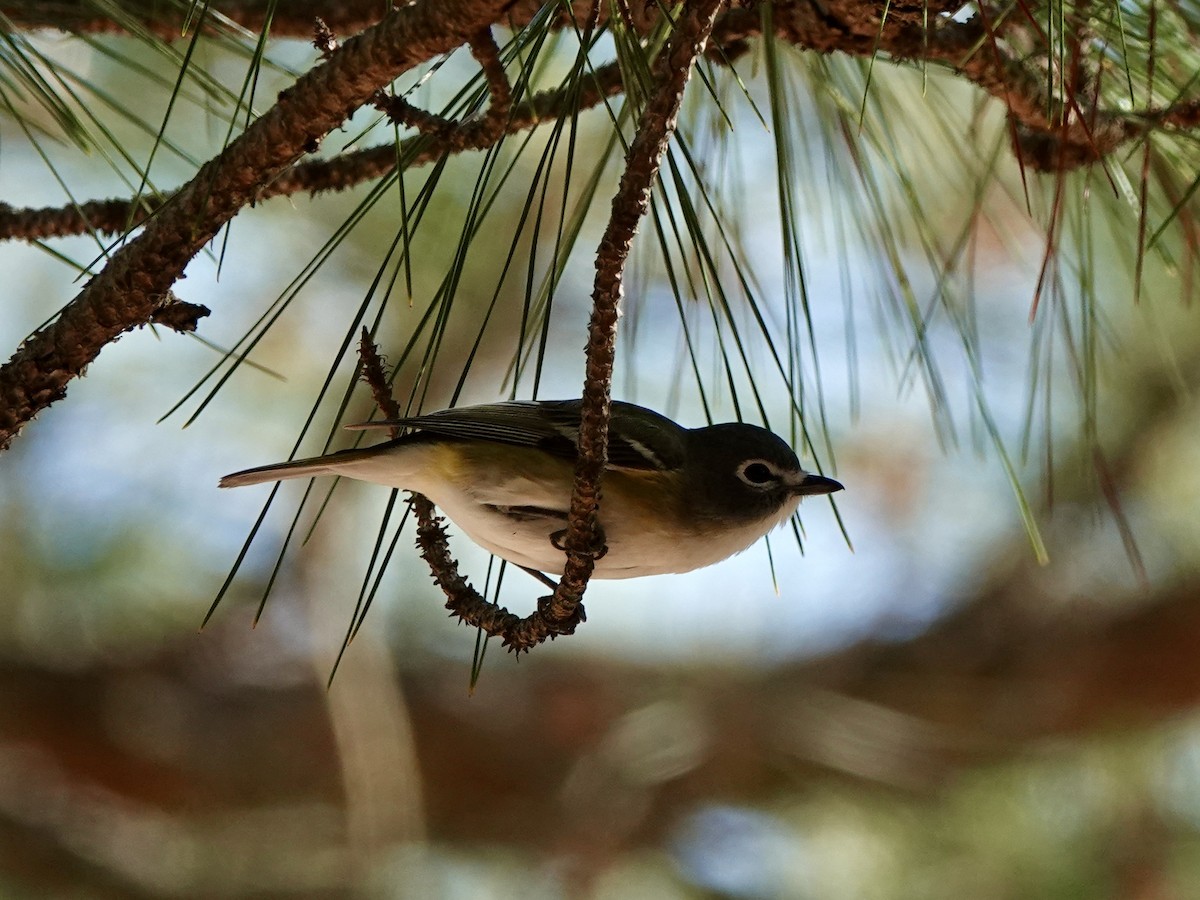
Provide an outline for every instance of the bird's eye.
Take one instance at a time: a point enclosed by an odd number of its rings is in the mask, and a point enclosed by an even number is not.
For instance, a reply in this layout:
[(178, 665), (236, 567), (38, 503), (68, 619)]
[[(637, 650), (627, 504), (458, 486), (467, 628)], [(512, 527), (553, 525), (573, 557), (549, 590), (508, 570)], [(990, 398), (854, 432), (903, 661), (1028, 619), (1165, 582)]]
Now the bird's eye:
[(757, 486), (767, 485), (776, 481), (777, 477), (770, 467), (762, 462), (750, 462), (742, 467), (739, 471), (739, 476), (749, 484)]

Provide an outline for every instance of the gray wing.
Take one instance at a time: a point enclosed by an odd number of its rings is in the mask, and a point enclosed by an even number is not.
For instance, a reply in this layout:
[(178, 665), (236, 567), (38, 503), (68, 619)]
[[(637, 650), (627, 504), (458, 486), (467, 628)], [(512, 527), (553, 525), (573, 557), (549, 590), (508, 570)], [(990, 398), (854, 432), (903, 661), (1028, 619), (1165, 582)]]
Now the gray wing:
[[(379, 428), (401, 426), (412, 428), (424, 433), (469, 440), (481, 440), (523, 446), (534, 446), (554, 455), (570, 459), (576, 459), (581, 400), (563, 401), (514, 401), (449, 409), (421, 416), (369, 423), (362, 427)], [(686, 431), (666, 417), (632, 404), (616, 401), (612, 406), (608, 461), (612, 466), (637, 469), (676, 469), (682, 466)]]

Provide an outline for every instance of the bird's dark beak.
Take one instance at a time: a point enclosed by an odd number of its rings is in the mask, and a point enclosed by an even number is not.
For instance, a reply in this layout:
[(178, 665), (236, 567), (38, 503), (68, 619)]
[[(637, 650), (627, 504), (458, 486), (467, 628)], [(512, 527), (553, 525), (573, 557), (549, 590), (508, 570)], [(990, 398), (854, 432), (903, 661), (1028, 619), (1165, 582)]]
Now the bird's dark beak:
[(836, 492), (844, 489), (843, 485), (837, 481), (820, 475), (808, 474), (801, 482), (792, 487), (792, 492), (801, 496), (825, 494)]

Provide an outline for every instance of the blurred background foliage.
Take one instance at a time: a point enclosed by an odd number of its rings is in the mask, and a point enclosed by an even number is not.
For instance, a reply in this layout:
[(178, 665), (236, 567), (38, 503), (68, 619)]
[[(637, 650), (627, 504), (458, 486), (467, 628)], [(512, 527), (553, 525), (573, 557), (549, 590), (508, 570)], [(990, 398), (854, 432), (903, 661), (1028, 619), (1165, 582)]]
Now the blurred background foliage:
[[(509, 396), (577, 396), (595, 245), (631, 126), (627, 98), (508, 139), (496, 150), (453, 157), (335, 195), (272, 200), (239, 215), (176, 291), (215, 310), (195, 338), (142, 329), (121, 341), (4, 455), (0, 492), (0, 889), (5, 896), (784, 897), (857, 898), (1200, 897), (1200, 494), (1195, 389), (1200, 353), (1193, 298), (1195, 137), (1161, 139), (1145, 179), (1140, 150), (1059, 177), (1020, 170), (1001, 105), (938, 69), (801, 53), (761, 39), (732, 66), (707, 64), (696, 82), (633, 258), (614, 393), (693, 424), (739, 417), (768, 423), (848, 487), (837, 506), (807, 505), (802, 526), (704, 573), (590, 586), (586, 627), (517, 663), (493, 647), (474, 692), (468, 687), (476, 636), (449, 622), (404, 529), (385, 568), (372, 553), (394, 539), (385, 490), (353, 485), (282, 490), (208, 628), (196, 633), (267, 493), (216, 491), (221, 473), (344, 442), (338, 424), (371, 415), (346, 344), (367, 323), (396, 369), (397, 398), (426, 408)], [(170, 190), (315, 59), (305, 41), (260, 43), (232, 26), (196, 41), (8, 29), (3, 53), (0, 194), (13, 207)], [(0, 343), (12, 347), (55, 312), (108, 242), (96, 235), (0, 247), (9, 286), (0, 316)], [(506, 47), (510, 78), (552, 88), (615, 56), (630, 86), (644, 76), (646, 47), (614, 28), (582, 54), (577, 34), (542, 27)], [(462, 50), (396, 87), (421, 106), (460, 114), (487, 101), (476, 67)], [(1179, 29), (1158, 28), (1161, 95), (1184, 90), (1196, 49), (1194, 4), (1162, 9)], [(460, 541), (455, 547), (472, 578), (524, 613), (537, 588)], [(321, 149), (328, 157), (394, 134), (377, 113), (362, 110)], [(1149, 6), (1116, 6), (1133, 55), (1150, 47)], [(358, 603), (369, 594), (371, 611), (326, 688)], [(1145, 68), (1126, 63), (1115, 80), (1146, 98)]]

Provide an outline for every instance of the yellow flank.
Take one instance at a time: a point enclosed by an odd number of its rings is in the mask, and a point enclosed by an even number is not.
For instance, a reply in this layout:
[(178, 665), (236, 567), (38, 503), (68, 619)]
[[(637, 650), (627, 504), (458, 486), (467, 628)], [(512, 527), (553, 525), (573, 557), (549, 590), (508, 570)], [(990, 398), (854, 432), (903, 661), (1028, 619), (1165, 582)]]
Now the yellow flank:
[(471, 464), (468, 455), (464, 452), (470, 445), (448, 442), (426, 444), (426, 461), (423, 469), (437, 481), (444, 481), (460, 487), (466, 479)]

